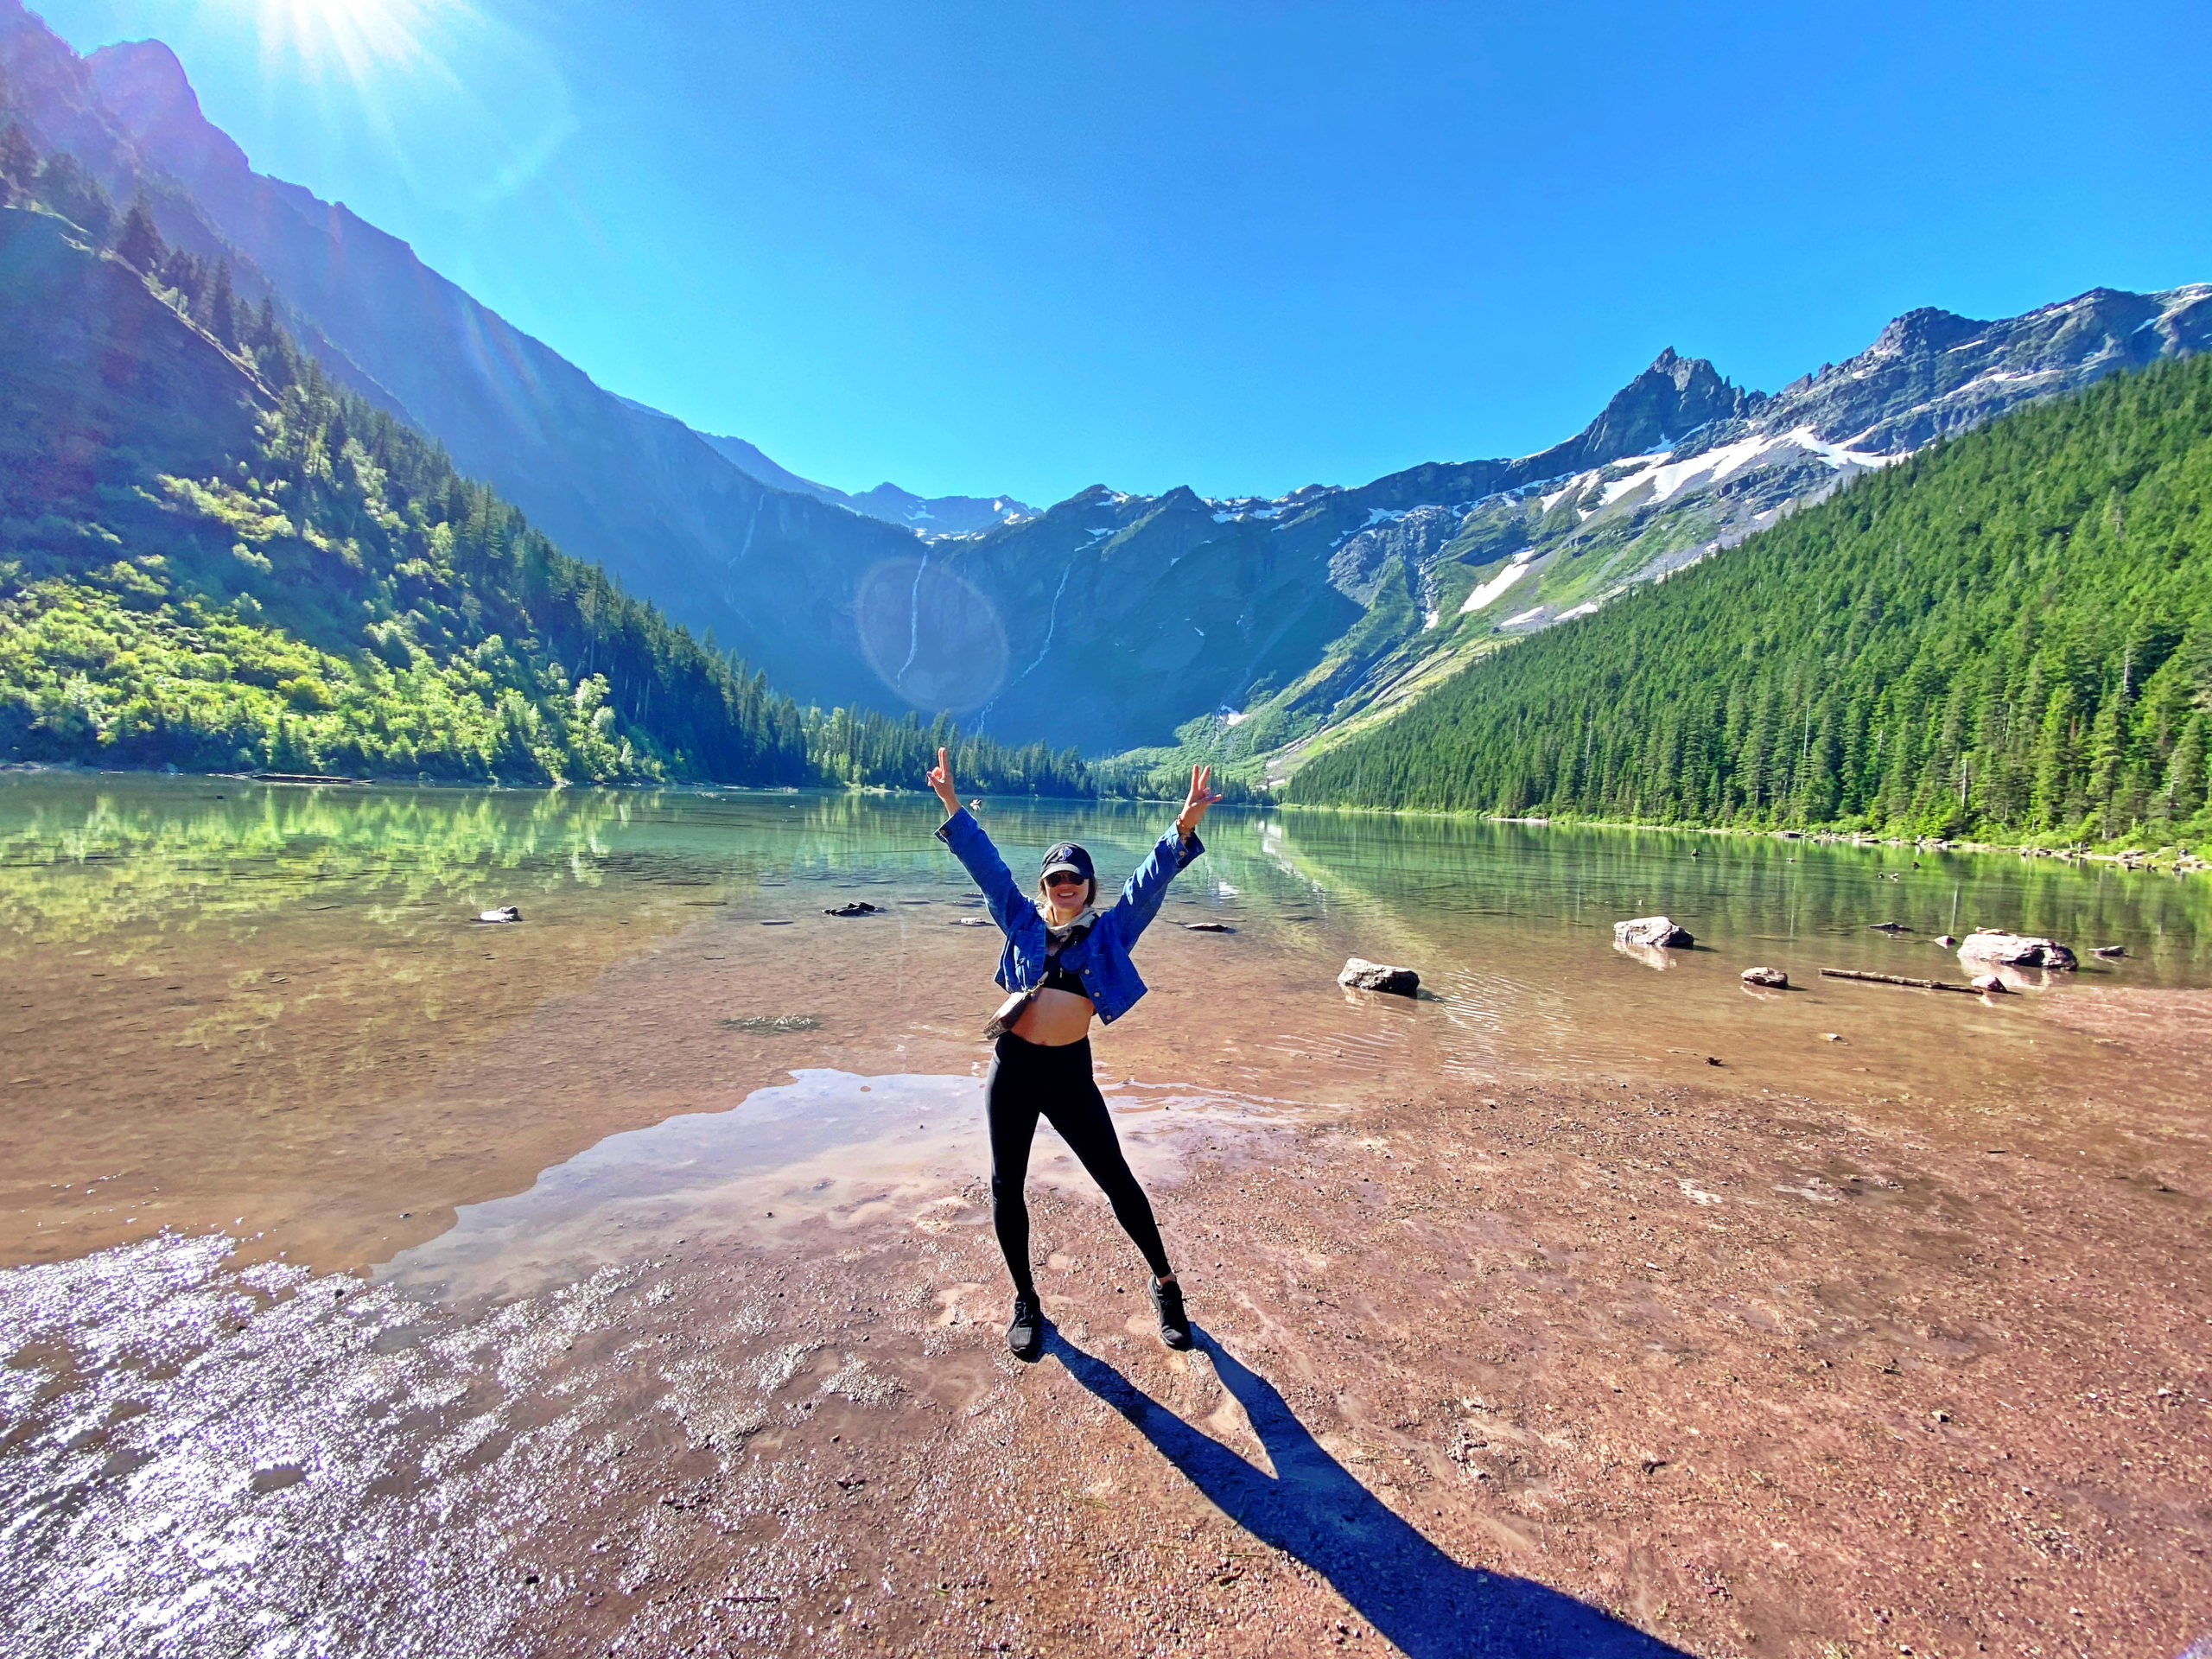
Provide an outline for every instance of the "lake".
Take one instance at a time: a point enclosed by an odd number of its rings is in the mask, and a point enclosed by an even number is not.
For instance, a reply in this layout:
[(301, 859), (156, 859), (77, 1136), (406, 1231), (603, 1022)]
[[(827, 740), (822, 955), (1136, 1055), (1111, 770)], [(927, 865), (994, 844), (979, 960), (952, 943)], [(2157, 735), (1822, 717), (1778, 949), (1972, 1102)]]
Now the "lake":
[[(219, 778), (0, 773), (0, 1520), (11, 1542), (0, 1615), (23, 1652), (399, 1653), (1154, 1650), (1159, 1611), (1227, 1651), (1576, 1652), (1798, 1651), (1861, 1628), (1915, 1651), (2022, 1650), (2016, 1623), (2127, 1632), (2127, 1651), (2179, 1651), (2201, 1610), (2204, 1179), (2212, 1028), (2207, 880), (1988, 854), (1323, 813), (1219, 810), (1137, 955), (1152, 995), (1094, 1041), (1097, 1077), (1192, 1295), (1202, 1352), (1160, 1349), (1127, 1240), (1048, 1130), (1032, 1164), (1036, 1256), (1052, 1346), (1032, 1368), (1007, 1354), (979, 1098), (998, 942), (925, 798), (707, 791), (540, 792), (270, 785)], [(1070, 836), (1117, 880), (1167, 823), (1166, 806), (988, 801), (980, 817), (1020, 874)], [(1934, 936), (1980, 925), (2055, 934), (2086, 963), (1990, 998), (1821, 979), (1822, 967), (1961, 980)], [(1334, 979), (1350, 955), (1416, 968), (1418, 999), (1344, 992)], [(1617, 950), (1612, 923), (1663, 911), (1697, 936), (1688, 950)], [(1796, 989), (1747, 989), (1751, 964), (1784, 969)]]
[[(543, 1230), (513, 1204), (601, 1142), (676, 1120), (720, 1124), (719, 1183), (872, 1144), (894, 1164), (982, 1159), (969, 1140), (998, 937), (934, 830), (941, 814), (929, 798), (715, 791), (510, 791), (272, 785), (220, 779), (18, 772), (0, 779), (0, 888), (10, 1146), (0, 1262), (52, 1261), (170, 1229), (216, 1230), (327, 1270), (409, 1263), (476, 1205), (507, 1204), (489, 1230), (510, 1240)], [(2026, 1084), (2128, 1090), (2138, 1104), (2194, 1085), (2139, 1054), (2124, 1060), (2056, 1011), (2103, 988), (2211, 983), (2212, 882), (2094, 863), (1783, 840), (1314, 812), (1216, 810), (1203, 858), (1177, 882), (1139, 957), (1154, 994), (1096, 1045), (1117, 1109), (1149, 1117), (1201, 1109), (1241, 1120), (1511, 1079), (1722, 1077), (1735, 1087), (1962, 1112), (1994, 1109)], [(1820, 980), (1821, 966), (1961, 979), (1932, 937), (1980, 925), (2052, 934), (2083, 955), (2079, 974), (2021, 976), (2024, 995), (1988, 1000)], [(995, 800), (980, 815), (1020, 874), (1058, 838), (1083, 841), (1110, 884), (1141, 859), (1168, 807)], [(622, 1233), (625, 1205), (665, 1205), (657, 1143), (623, 1142), (587, 1182), (601, 1233)], [(1419, 1000), (1345, 994), (1333, 976), (1353, 954), (1417, 969)], [(1657, 912), (1693, 931), (1694, 950), (1637, 955), (1614, 947), (1611, 923)], [(1738, 979), (1754, 963), (1783, 968), (1797, 989), (1753, 993)], [(511, 903), (519, 925), (481, 925), (478, 912)], [(880, 913), (842, 919), (823, 911), (858, 898)]]

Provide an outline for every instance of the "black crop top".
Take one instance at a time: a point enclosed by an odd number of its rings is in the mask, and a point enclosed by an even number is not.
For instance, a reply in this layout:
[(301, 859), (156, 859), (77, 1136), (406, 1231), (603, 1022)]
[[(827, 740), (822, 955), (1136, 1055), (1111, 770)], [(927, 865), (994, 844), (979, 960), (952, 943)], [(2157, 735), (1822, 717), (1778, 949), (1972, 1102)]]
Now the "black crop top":
[(1058, 990), (1089, 998), (1089, 993), (1078, 973), (1064, 966), (1060, 952), (1048, 953), (1046, 970), (1037, 988)]

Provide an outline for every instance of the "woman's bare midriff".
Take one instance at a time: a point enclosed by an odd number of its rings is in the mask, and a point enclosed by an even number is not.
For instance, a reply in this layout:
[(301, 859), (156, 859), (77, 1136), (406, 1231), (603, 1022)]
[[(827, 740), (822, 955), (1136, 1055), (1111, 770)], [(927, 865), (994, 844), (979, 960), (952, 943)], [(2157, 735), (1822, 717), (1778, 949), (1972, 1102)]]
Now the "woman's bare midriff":
[(1094, 1006), (1088, 998), (1066, 991), (1046, 988), (1038, 991), (1010, 1028), (1014, 1034), (1023, 1040), (1041, 1046), (1062, 1046), (1078, 1042), (1087, 1035)]

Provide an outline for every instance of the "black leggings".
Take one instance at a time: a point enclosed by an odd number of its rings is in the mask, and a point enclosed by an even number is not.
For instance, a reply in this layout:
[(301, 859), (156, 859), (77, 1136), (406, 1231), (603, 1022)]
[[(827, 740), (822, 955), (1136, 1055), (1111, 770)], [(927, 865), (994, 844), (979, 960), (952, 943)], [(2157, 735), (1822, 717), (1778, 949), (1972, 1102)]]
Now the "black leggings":
[(1040, 1114), (1051, 1123), (1109, 1198), (1120, 1223), (1136, 1244), (1154, 1275), (1164, 1278), (1172, 1272), (1151, 1207), (1122, 1154), (1104, 1102), (1093, 1078), (1089, 1039), (1062, 1046), (1039, 1046), (1008, 1033), (997, 1039), (995, 1058), (987, 1082), (987, 1115), (992, 1153), (993, 1219), (998, 1240), (1019, 1294), (1034, 1295), (1029, 1254), (1029, 1221), (1024, 1190), (1033, 1135)]

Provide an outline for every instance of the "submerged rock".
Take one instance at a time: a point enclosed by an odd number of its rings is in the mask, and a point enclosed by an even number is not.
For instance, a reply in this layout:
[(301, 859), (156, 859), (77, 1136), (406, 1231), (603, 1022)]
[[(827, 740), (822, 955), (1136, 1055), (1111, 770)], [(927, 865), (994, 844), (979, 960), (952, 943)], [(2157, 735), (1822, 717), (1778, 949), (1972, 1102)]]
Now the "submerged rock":
[(880, 907), (868, 901), (854, 900), (840, 906), (825, 909), (823, 913), (833, 917), (849, 918), (880, 913)]
[(1617, 922), (1613, 928), (1617, 943), (1652, 947), (1688, 947), (1694, 944), (1694, 936), (1662, 915)]
[(1977, 931), (1959, 945), (1958, 953), (1962, 962), (1982, 962), (2002, 965), (2039, 967), (2069, 971), (2078, 965), (2072, 950), (2051, 939), (2037, 936), (2026, 936), (1996, 931)]
[(481, 912), (476, 919), (480, 924), (493, 925), (517, 923), (522, 919), (520, 912), (517, 906), (511, 905)]
[(1183, 925), (1186, 931), (1215, 933), (1230, 933), (1236, 931), (1233, 927), (1222, 922), (1204, 922), (1186, 923)]
[(1888, 920), (1878, 924), (1869, 925), (1869, 931), (1878, 931), (1892, 935), (1913, 931), (1910, 926), (1892, 920)]
[(1748, 985), (1778, 989), (1789, 988), (1789, 982), (1785, 971), (1770, 967), (1756, 966), (1744, 970), (1740, 976), (1743, 982)]
[(2108, 960), (2118, 959), (2126, 957), (2128, 953), (2124, 946), (2116, 944), (2092, 948), (2093, 954), (2098, 957)]
[(1350, 957), (1338, 976), (1338, 984), (1347, 988), (1382, 992), (1410, 996), (1416, 995), (1419, 983), (1418, 973), (1408, 968), (1376, 963), (1362, 958)]

